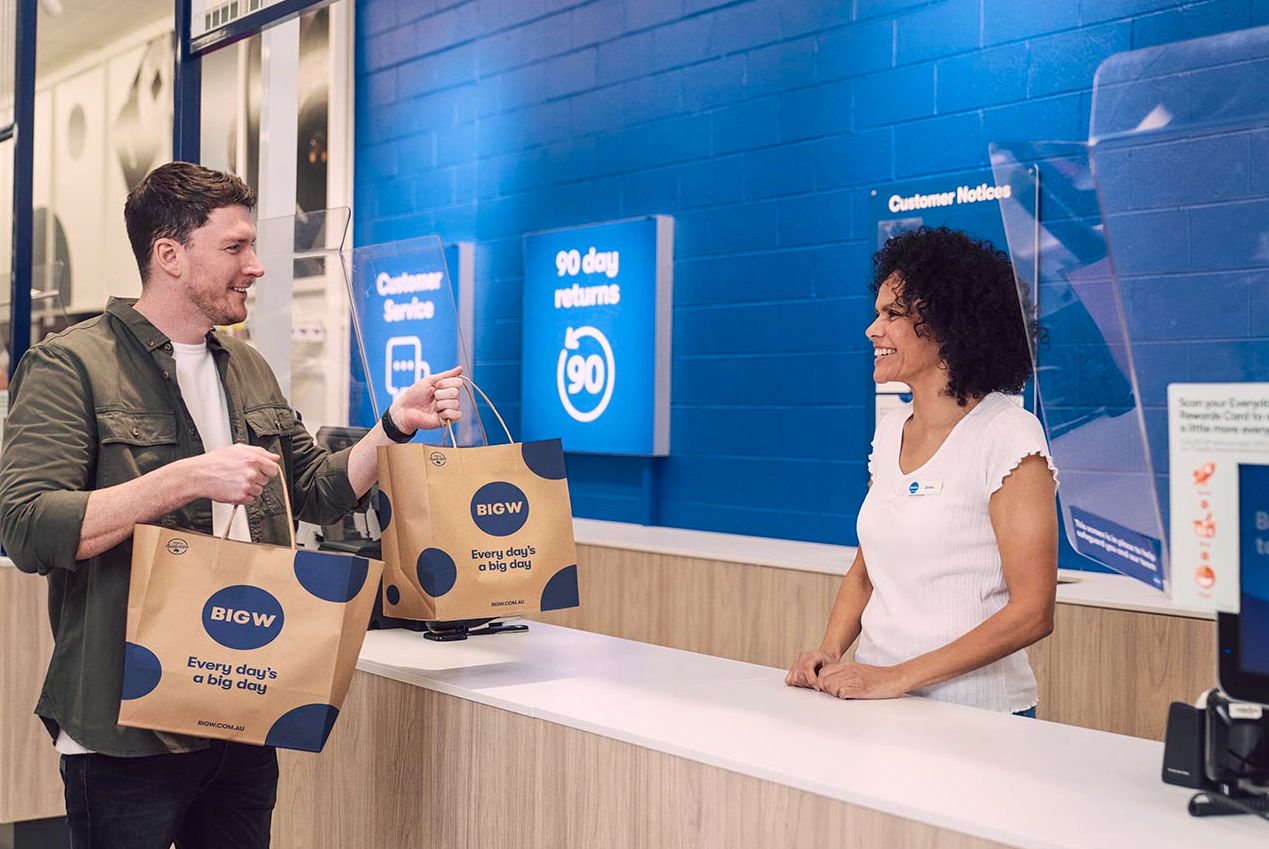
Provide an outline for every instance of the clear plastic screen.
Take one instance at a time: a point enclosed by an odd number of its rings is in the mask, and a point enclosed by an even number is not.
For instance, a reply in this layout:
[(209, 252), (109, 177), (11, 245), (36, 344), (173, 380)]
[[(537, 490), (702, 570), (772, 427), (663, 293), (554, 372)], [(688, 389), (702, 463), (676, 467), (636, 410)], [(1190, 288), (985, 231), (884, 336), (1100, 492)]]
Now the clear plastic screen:
[[(1093, 92), (1090, 147), (1110, 255), (1124, 306), (1152, 458), (1157, 470), (1166, 470), (1169, 456), (1186, 466), (1175, 470), (1173, 502), (1160, 498), (1160, 511), (1169, 522), (1170, 507), (1183, 511), (1170, 526), (1174, 534), (1170, 552), (1180, 591), (1195, 603), (1213, 603), (1220, 609), (1237, 610), (1236, 584), (1216, 575), (1237, 575), (1232, 532), (1234, 506), (1222, 494), (1233, 486), (1228, 451), (1258, 450), (1263, 463), (1266, 440), (1264, 414), (1229, 408), (1198, 426), (1179, 415), (1169, 433), (1168, 384), (1244, 384), (1269, 378), (1269, 351), (1264, 324), (1269, 317), (1269, 81), (1269, 29), (1261, 27), (1111, 56), (1099, 69)], [(1188, 462), (1201, 442), (1206, 453), (1221, 451), (1214, 476)], [(1230, 387), (1214, 390), (1230, 397), (1258, 389)], [(1184, 422), (1184, 436), (1172, 447), (1168, 440)], [(1168, 492), (1166, 478), (1160, 478), (1159, 494)], [(1178, 400), (1192, 392), (1177, 386)]]
[[(363, 367), (353, 369), (350, 397), (351, 423), (371, 427), (398, 394), (423, 377), (461, 365), (470, 377), (471, 363), (443, 244), (435, 235), (355, 248), (352, 254), (352, 277), (349, 291)], [(455, 434), (460, 444), (471, 444), (480, 426), (468, 393), (460, 394), (464, 414)], [(419, 441), (434, 445), (448, 439), (444, 429), (421, 432)], [(502, 438), (492, 433), (495, 443)]]
[[(992, 159), (998, 180), (1037, 182), (1032, 198), (1003, 207), (1010, 250), (1021, 281), (1037, 292), (1043, 334), (1034, 352), (1041, 405), (1062, 476), (1061, 499), (1066, 532), (1079, 552), (1161, 588), (1168, 577), (1168, 435), (1167, 388), (1170, 383), (1258, 381), (1269, 375), (1263, 326), (1269, 253), (1269, 77), (1269, 30), (1260, 28), (1120, 54), (1104, 62), (1095, 80), (1089, 144), (993, 144)], [(1156, 570), (1140, 562), (1148, 553), (1159, 558)]]
[(345, 247), (351, 214), (348, 208), (335, 208), (257, 221), (256, 251), (265, 272), (248, 293), (248, 320), (227, 330), (260, 350), (272, 367), (282, 389), (311, 432), (324, 425), (346, 426), (349, 420), (347, 387), (343, 376), (349, 373), (350, 346), (347, 298), (349, 269)]
[(1060, 475), (1059, 499), (1065, 533), (1077, 553), (1163, 590), (1167, 579), (1167, 559), (1158, 494), (1139, 396), (1134, 385), (1129, 331), (1107, 251), (1086, 144), (1044, 143), (993, 144), (991, 157), (997, 184), (1011, 184), (1012, 196), (1000, 204), (1024, 310), (1034, 304), (1040, 328), (1032, 344), (1039, 406)]

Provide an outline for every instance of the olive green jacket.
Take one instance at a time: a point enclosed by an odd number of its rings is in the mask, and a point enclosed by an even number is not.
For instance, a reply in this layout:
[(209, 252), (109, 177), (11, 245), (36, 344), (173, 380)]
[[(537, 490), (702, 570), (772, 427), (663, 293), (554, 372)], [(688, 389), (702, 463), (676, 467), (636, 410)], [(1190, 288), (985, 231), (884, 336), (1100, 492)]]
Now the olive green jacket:
[[(76, 325), (35, 345), (24, 355), (10, 385), (10, 402), (0, 461), (0, 540), (19, 570), (47, 575), (55, 648), (36, 710), (55, 737), (60, 726), (79, 744), (106, 755), (139, 756), (204, 748), (206, 741), (118, 726), (132, 545), (130, 539), (89, 560), (76, 559), (89, 492), (132, 480), (170, 462), (204, 453), (202, 441), (180, 393), (170, 341), (124, 299), (111, 299), (104, 314)], [(317, 446), (283, 396), (272, 372), (260, 354), (244, 342), (212, 331), (206, 337), (225, 388), (233, 440), (259, 446), (280, 455), (297, 517), (316, 523), (329, 523), (353, 508), (357, 501), (347, 475), (348, 450), (330, 455)], [(278, 544), (289, 542), (280, 478), (275, 478), (246, 512), (253, 541)], [(202, 498), (156, 520), (157, 524), (210, 533), (211, 501)]]

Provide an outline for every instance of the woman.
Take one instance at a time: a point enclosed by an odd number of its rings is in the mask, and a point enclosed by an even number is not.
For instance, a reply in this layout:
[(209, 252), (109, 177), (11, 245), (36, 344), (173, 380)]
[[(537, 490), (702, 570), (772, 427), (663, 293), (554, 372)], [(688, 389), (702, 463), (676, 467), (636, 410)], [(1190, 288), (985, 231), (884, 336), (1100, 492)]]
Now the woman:
[[(869, 462), (870, 489), (858, 516), (859, 548), (837, 596), (821, 646), (798, 654), (785, 681), (788, 685), (815, 688), (839, 698), (890, 698), (909, 693), (999, 711), (1035, 716), (1036, 682), (1023, 648), (1052, 632), (1057, 558), (1056, 475), (1039, 421), (1001, 392), (1019, 392), (1032, 371), (1027, 336), (1011, 267), (1003, 254), (956, 231), (923, 228), (891, 238), (873, 260), (877, 316), (866, 332), (874, 348), (874, 381), (902, 381), (910, 386), (913, 399), (878, 423)], [(841, 656), (859, 638), (853, 661)]]

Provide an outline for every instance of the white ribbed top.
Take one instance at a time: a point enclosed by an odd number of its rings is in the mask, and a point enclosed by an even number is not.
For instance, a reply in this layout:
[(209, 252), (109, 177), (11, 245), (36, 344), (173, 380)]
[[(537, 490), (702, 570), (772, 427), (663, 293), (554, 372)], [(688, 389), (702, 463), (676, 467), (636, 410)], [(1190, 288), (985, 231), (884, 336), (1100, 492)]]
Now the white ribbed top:
[[(895, 410), (878, 424), (868, 465), (873, 483), (860, 511), (857, 529), (873, 591), (862, 617), (862, 631), (855, 657), (858, 662), (876, 665), (894, 665), (938, 648), (958, 638), (1000, 610), (1009, 599), (989, 513), (989, 498), (1025, 456), (1043, 455), (1057, 478), (1042, 428), (1036, 417), (997, 392), (987, 395), (953, 430), (927, 463), (906, 476), (900, 471), (899, 458), (903, 427), (913, 411), (909, 403)], [(930, 698), (1005, 712), (1024, 710), (1037, 704), (1036, 682), (1025, 653), (1021, 650), (985, 667), (917, 692)]]

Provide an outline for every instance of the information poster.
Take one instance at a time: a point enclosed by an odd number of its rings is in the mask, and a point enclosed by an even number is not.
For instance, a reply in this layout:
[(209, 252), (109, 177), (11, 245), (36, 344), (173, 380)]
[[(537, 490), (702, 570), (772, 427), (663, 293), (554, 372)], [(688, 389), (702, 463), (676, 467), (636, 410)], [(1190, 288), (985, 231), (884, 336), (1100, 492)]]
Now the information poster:
[[(1238, 614), (1240, 605), (1240, 562), (1247, 567), (1265, 563), (1269, 538), (1269, 506), (1266, 502), (1269, 478), (1262, 467), (1269, 465), (1269, 383), (1243, 383), (1235, 384), (1171, 384), (1168, 389), (1172, 574), (1171, 595), (1178, 605)], [(1269, 599), (1269, 578), (1262, 572), (1250, 575), (1263, 597)]]
[[(988, 169), (928, 179), (891, 184), (871, 190), (870, 210), (875, 237), (874, 250), (881, 248), (891, 236), (920, 227), (946, 227), (966, 232), (976, 239), (990, 241), (999, 251), (1009, 251), (999, 202), (1012, 198), (1013, 188), (1008, 185), (996, 185), (993, 172)], [(892, 382), (876, 387), (875, 420), (880, 421), (887, 412), (910, 399), (908, 387), (904, 383)]]
[[(351, 421), (362, 426), (373, 426), (380, 415), (401, 392), (428, 375), (462, 364), (470, 375), (470, 358), (463, 338), (470, 339), (471, 294), (473, 244), (459, 243), (443, 249), (439, 237), (421, 238), (361, 248), (354, 251), (354, 313), (359, 324), (366, 365), (366, 380), (373, 386), (374, 406), (364, 381), (353, 380), (350, 399)], [(440, 429), (422, 432), (416, 439), (438, 445), (446, 435)], [(468, 305), (459, 311), (450, 274), (451, 266), (459, 283), (457, 300)], [(471, 423), (467, 414), (460, 443), (464, 441)]]
[(524, 260), (522, 390), (522, 438), (527, 441), (559, 437), (568, 452), (663, 456), (669, 451), (669, 383), (673, 245), (673, 219), (665, 215), (534, 234), (525, 237)]

